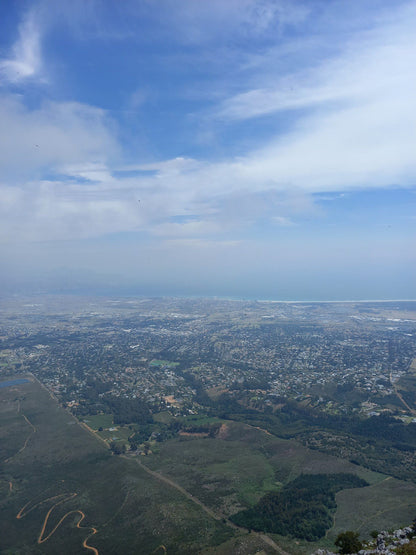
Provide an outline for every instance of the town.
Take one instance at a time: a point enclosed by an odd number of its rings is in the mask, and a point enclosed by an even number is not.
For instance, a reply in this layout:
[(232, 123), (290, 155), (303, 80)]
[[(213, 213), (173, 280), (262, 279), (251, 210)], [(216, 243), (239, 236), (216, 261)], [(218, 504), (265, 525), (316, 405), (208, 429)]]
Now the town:
[(371, 416), (387, 412), (407, 422), (415, 419), (411, 390), (398, 393), (397, 386), (411, 374), (416, 356), (416, 303), (285, 303), (220, 300), (164, 299), (79, 299), (79, 305), (66, 306), (52, 298), (44, 304), (26, 302), (12, 315), (5, 311), (2, 319), (1, 362), (3, 368), (13, 368), (17, 372), (32, 372), (66, 406), (78, 415), (93, 414), (100, 410), (96, 394), (143, 400), (158, 410), (168, 410), (175, 414), (196, 414), (203, 411), (197, 393), (201, 389), (213, 398), (225, 392), (251, 408), (271, 410), (281, 397), (288, 398), (333, 414), (351, 412)]

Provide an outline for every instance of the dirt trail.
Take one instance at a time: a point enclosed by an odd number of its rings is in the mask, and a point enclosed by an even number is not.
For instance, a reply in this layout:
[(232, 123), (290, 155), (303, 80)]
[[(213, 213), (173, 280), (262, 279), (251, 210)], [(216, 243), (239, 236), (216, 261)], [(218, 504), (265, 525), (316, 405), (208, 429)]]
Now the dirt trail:
[(409, 411), (412, 415), (416, 416), (416, 410), (412, 409), (404, 399), (401, 394), (398, 390), (392, 378), (392, 374), (390, 371), (390, 382), (394, 390), (396, 395), (402, 403)]
[[(379, 517), (381, 515), (390, 511), (391, 511), (391, 508), (386, 508), (388, 509), (380, 510), (369, 518), (364, 520), (356, 529), (357, 533), (358, 532), (362, 529), (362, 527), (366, 525), (370, 519), (371, 518)], [(402, 504), (396, 506), (396, 510), (397, 509), (401, 507), (411, 507), (412, 505), (411, 503), (407, 502), (403, 503), (400, 503)]]
[(29, 435), (26, 439), (22, 447), (13, 455), (4, 461), (6, 463), (10, 461), (26, 449), (27, 445), (33, 434), (37, 432), (37, 429), (27, 417), (24, 413), (21, 413), (21, 409), (20, 402), (19, 400), (18, 403), (17, 412), (21, 414), (26, 422), (32, 429), (31, 433)]
[(274, 435), (267, 430), (260, 427), (251, 425), (246, 423), (244, 423), (244, 425), (253, 429), (255, 429), (263, 432), (267, 435), (272, 437), (276, 437)]
[(267, 544), (271, 547), (275, 549), (276, 552), (280, 553), (280, 555), (290, 555), (286, 552), (275, 543), (270, 537), (263, 533), (258, 533), (258, 536)]
[(85, 423), (78, 420), (77, 421), (77, 422), (80, 426), (86, 430), (96, 438), (106, 445), (106, 447), (109, 448), (109, 445), (107, 441), (101, 437), (91, 428)]
[(36, 433), (37, 431), (37, 429), (30, 421), (26, 416), (26, 415), (22, 413), (22, 415), (25, 420), (31, 427), (33, 431), (33, 433)]
[[(220, 520), (224, 516), (219, 516), (213, 511), (199, 500), (187, 491), (181, 486), (169, 478), (158, 473), (152, 470), (142, 463), (142, 461), (135, 459), (141, 468), (151, 475), (155, 478), (167, 484), (176, 489), (181, 493), (187, 498), (199, 506), (210, 516), (216, 520)], [(124, 457), (127, 458), (131, 460), (129, 457)]]
[(93, 527), (85, 527), (81, 526), (81, 523), (86, 517), (85, 513), (79, 509), (72, 510), (66, 513), (58, 522), (48, 535), (44, 536), (47, 524), (50, 516), (54, 509), (61, 504), (72, 499), (77, 496), (77, 493), (71, 493), (69, 494), (60, 494), (43, 500), (33, 505), (28, 509), (26, 508), (31, 505), (32, 501), (30, 501), (24, 505), (16, 516), (17, 519), (21, 519), (41, 505), (49, 501), (52, 501), (61, 498), (63, 498), (53, 504), (46, 514), (37, 541), (38, 545), (47, 541), (56, 531), (66, 518), (72, 514), (79, 514), (80, 517), (76, 525), (78, 529), (92, 530), (91, 534), (86, 537), (83, 542), (83, 547), (89, 550), (93, 551), (94, 555), (100, 555), (97, 549), (87, 544), (88, 539), (97, 533), (97, 529)]
[[(143, 464), (141, 460), (136, 459), (136, 461), (142, 469), (157, 479), (169, 485), (177, 490), (181, 493), (188, 499), (203, 509), (206, 513), (217, 521), (224, 520), (226, 525), (236, 530), (248, 532), (248, 529), (236, 525), (232, 522), (224, 515), (216, 513), (208, 507), (197, 498), (171, 479), (157, 472), (152, 470)], [(281, 555), (290, 555), (279, 547), (270, 537), (263, 533), (252, 532), (264, 541), (268, 546), (272, 548)], [(123, 457), (128, 459), (130, 458), (125, 456)]]
[(28, 373), (33, 379), (33, 380), (37, 382), (41, 387), (41, 388), (45, 390), (51, 398), (52, 400), (59, 404), (60, 404), (58, 399), (35, 375), (30, 372)]

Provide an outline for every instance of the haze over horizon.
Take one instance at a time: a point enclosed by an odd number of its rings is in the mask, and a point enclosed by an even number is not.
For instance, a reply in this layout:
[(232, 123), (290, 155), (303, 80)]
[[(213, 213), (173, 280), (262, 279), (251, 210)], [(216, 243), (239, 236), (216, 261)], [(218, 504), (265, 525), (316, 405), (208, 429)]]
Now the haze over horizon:
[(416, 114), (414, 96), (416, 88), (416, 2), (379, 0), (345, 1), (236, 0), (200, 2), (190, 0), (58, 2), (43, 0), (14, 2), (6, 0), (0, 4), (0, 118), (0, 253), (2, 264), (0, 283), (3, 293), (78, 292), (118, 294), (208, 296), (288, 300), (416, 299)]

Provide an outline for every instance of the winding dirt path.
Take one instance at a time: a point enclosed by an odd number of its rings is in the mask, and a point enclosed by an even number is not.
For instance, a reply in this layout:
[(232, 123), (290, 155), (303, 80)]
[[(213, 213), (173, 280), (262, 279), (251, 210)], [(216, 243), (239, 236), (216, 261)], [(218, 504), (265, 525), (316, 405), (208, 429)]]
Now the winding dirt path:
[(49, 517), (49, 515), (53, 508), (67, 500), (71, 499), (77, 495), (75, 492), (70, 494), (60, 494), (46, 498), (34, 504), (30, 508), (26, 508), (33, 503), (33, 500), (26, 503), (20, 510), (16, 516), (17, 520), (23, 518), (38, 507), (49, 501), (52, 501), (56, 499), (64, 497), (64, 499), (62, 499), (58, 502), (56, 502), (53, 506), (48, 512), (47, 516), (45, 520)]
[(45, 536), (46, 527), (50, 516), (54, 509), (61, 504), (72, 499), (77, 496), (77, 493), (72, 493), (68, 494), (60, 494), (43, 500), (33, 505), (27, 509), (27, 507), (31, 505), (32, 501), (30, 501), (23, 506), (16, 516), (17, 519), (21, 519), (41, 505), (47, 502), (62, 498), (52, 505), (52, 506), (47, 512), (42, 525), (37, 541), (38, 545), (47, 541), (56, 531), (66, 518), (72, 514), (79, 514), (80, 516), (76, 525), (78, 529), (91, 530), (93, 531), (83, 540), (83, 547), (89, 550), (93, 551), (94, 555), (99, 555), (98, 550), (87, 543), (90, 538), (97, 533), (97, 529), (93, 527), (85, 527), (81, 526), (81, 523), (86, 517), (85, 513), (79, 509), (75, 509), (67, 512), (58, 522), (49, 533)]

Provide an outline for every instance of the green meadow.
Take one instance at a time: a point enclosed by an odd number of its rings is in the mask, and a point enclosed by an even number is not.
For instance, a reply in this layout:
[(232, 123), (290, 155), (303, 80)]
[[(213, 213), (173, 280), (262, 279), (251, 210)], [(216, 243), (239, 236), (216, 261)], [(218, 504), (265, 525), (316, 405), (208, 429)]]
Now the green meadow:
[(89, 427), (95, 431), (99, 430), (100, 428), (107, 429), (113, 426), (113, 415), (107, 414), (102, 413), (102, 414), (93, 415), (85, 418), (83, 420)]
[(155, 359), (150, 362), (150, 366), (170, 367), (175, 367), (179, 365), (179, 363), (166, 360), (163, 360)]

